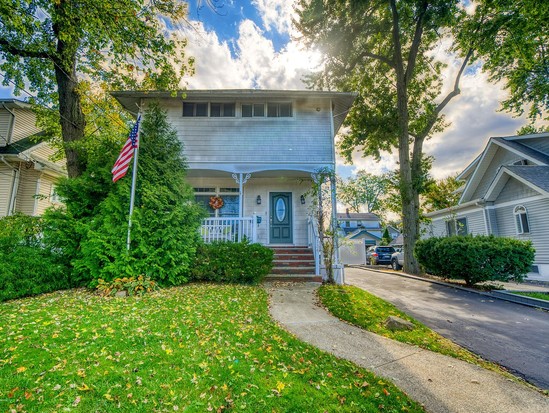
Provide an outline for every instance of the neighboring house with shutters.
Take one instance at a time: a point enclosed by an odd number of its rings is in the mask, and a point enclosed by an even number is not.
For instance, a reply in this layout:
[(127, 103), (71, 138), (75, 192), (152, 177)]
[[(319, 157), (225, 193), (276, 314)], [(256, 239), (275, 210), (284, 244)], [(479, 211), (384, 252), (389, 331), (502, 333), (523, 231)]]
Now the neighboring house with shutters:
[(478, 234), (491, 234), (519, 239), (531, 240), (536, 251), (535, 260), (532, 270), (528, 275), (528, 280), (538, 280), (549, 281), (549, 133), (491, 138), (483, 151), (457, 178), (464, 181), (460, 200), (456, 206), (426, 214), (432, 223), (424, 227), (426, 237), (435, 236)]
[(334, 139), (355, 98), (355, 94), (347, 93), (295, 90), (248, 90), (189, 90), (174, 96), (167, 92), (112, 92), (113, 96), (130, 112), (136, 114), (138, 105), (145, 108), (156, 99), (167, 112), (169, 120), (184, 145), (184, 153), (188, 166), (187, 179), (194, 189), (196, 199), (203, 204), (210, 216), (203, 222), (202, 235), (206, 242), (217, 239), (238, 240), (244, 237), (267, 246), (277, 247), (284, 251), (294, 248), (312, 249), (315, 259), (315, 267), (309, 271), (319, 275), (321, 263), (313, 220), (309, 219), (312, 201), (308, 195), (316, 172), (324, 168), (335, 169), (335, 152)]
[(59, 202), (55, 189), (55, 182), (61, 177), (66, 175), (65, 160), (51, 161), (54, 151), (46, 142), (40, 142), (40, 130), (36, 126), (36, 118), (29, 104), (15, 99), (2, 99), (0, 103), (0, 217), (11, 215), (18, 212), (30, 215), (40, 215), (49, 207)]

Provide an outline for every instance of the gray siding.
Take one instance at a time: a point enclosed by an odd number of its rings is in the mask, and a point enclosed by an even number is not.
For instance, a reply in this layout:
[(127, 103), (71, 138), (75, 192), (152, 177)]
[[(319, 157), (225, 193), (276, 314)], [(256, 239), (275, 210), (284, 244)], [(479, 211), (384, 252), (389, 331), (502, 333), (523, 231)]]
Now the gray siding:
[[(526, 202), (517, 202), (517, 204), (496, 208), (496, 215), (499, 231), (498, 235), (511, 237), (519, 239), (528, 239), (532, 241), (536, 250), (536, 263), (549, 263), (549, 219), (548, 221), (549, 201), (548, 197), (538, 200)], [(530, 228), (530, 234), (517, 235), (513, 210), (516, 205), (521, 205), (525, 206), (527, 210)]]
[(182, 101), (164, 100), (161, 105), (167, 109), (169, 120), (177, 131), (179, 138), (184, 144), (184, 152), (189, 163), (202, 162), (247, 163), (251, 162), (262, 163), (293, 163), (298, 164), (311, 162), (322, 163), (333, 162), (333, 144), (331, 136), (330, 112), (325, 109), (317, 111), (318, 103), (312, 102), (303, 103), (293, 102), (294, 117), (290, 118), (239, 118), (240, 105), (237, 101), (237, 116), (233, 118), (195, 118), (182, 116)]
[(519, 156), (502, 148), (498, 148), (498, 150), (487, 168), (473, 195), (470, 199), (482, 198), (485, 194), (488, 188), (492, 182), (499, 169), (502, 165), (506, 165), (517, 160)]
[(478, 210), (477, 211), (471, 212), (467, 214), (461, 215), (458, 214), (458, 218), (465, 216), (467, 219), (468, 234), (479, 235), (486, 235), (486, 228), (484, 216), (484, 210)]
[(509, 201), (513, 201), (535, 196), (540, 194), (534, 190), (530, 187), (512, 177), (510, 177), (507, 182), (498, 196), (496, 200), (497, 203), (501, 203)]
[(526, 139), (518, 141), (520, 142), (520, 143), (530, 147), (544, 153), (549, 155), (549, 138), (535, 138), (533, 139)]

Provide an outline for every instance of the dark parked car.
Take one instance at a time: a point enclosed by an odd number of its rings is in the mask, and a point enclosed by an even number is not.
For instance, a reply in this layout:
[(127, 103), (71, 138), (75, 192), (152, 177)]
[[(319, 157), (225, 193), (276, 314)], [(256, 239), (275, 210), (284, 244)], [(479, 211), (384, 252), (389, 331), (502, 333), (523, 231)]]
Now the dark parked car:
[(391, 264), (391, 257), (395, 250), (393, 247), (387, 246), (372, 246), (367, 249), (366, 254), (366, 262), (372, 265), (386, 264), (385, 265)]

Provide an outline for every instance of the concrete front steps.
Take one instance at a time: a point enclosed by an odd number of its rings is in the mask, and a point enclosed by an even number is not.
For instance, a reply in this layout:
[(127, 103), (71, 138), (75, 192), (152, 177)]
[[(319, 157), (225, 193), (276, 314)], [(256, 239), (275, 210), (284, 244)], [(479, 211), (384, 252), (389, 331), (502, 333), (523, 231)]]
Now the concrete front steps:
[(274, 246), (270, 247), (274, 253), (273, 269), (271, 270), (271, 274), (267, 275), (266, 280), (271, 281), (299, 281), (322, 282), (322, 277), (315, 274), (315, 263), (312, 249), (305, 246)]

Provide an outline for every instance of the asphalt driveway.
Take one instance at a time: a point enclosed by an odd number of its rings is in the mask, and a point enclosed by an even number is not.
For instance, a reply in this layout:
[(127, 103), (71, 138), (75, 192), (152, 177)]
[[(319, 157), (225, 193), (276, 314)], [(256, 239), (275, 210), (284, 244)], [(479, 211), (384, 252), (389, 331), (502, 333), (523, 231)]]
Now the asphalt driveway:
[(389, 273), (376, 272), (360, 268), (345, 268), (346, 282), (361, 288), (392, 303), (400, 309), (446, 337), (486, 359), (497, 363), (505, 367), (515, 374), (543, 389), (549, 389), (549, 312), (483, 296), (478, 294), (419, 280), (412, 279)]

